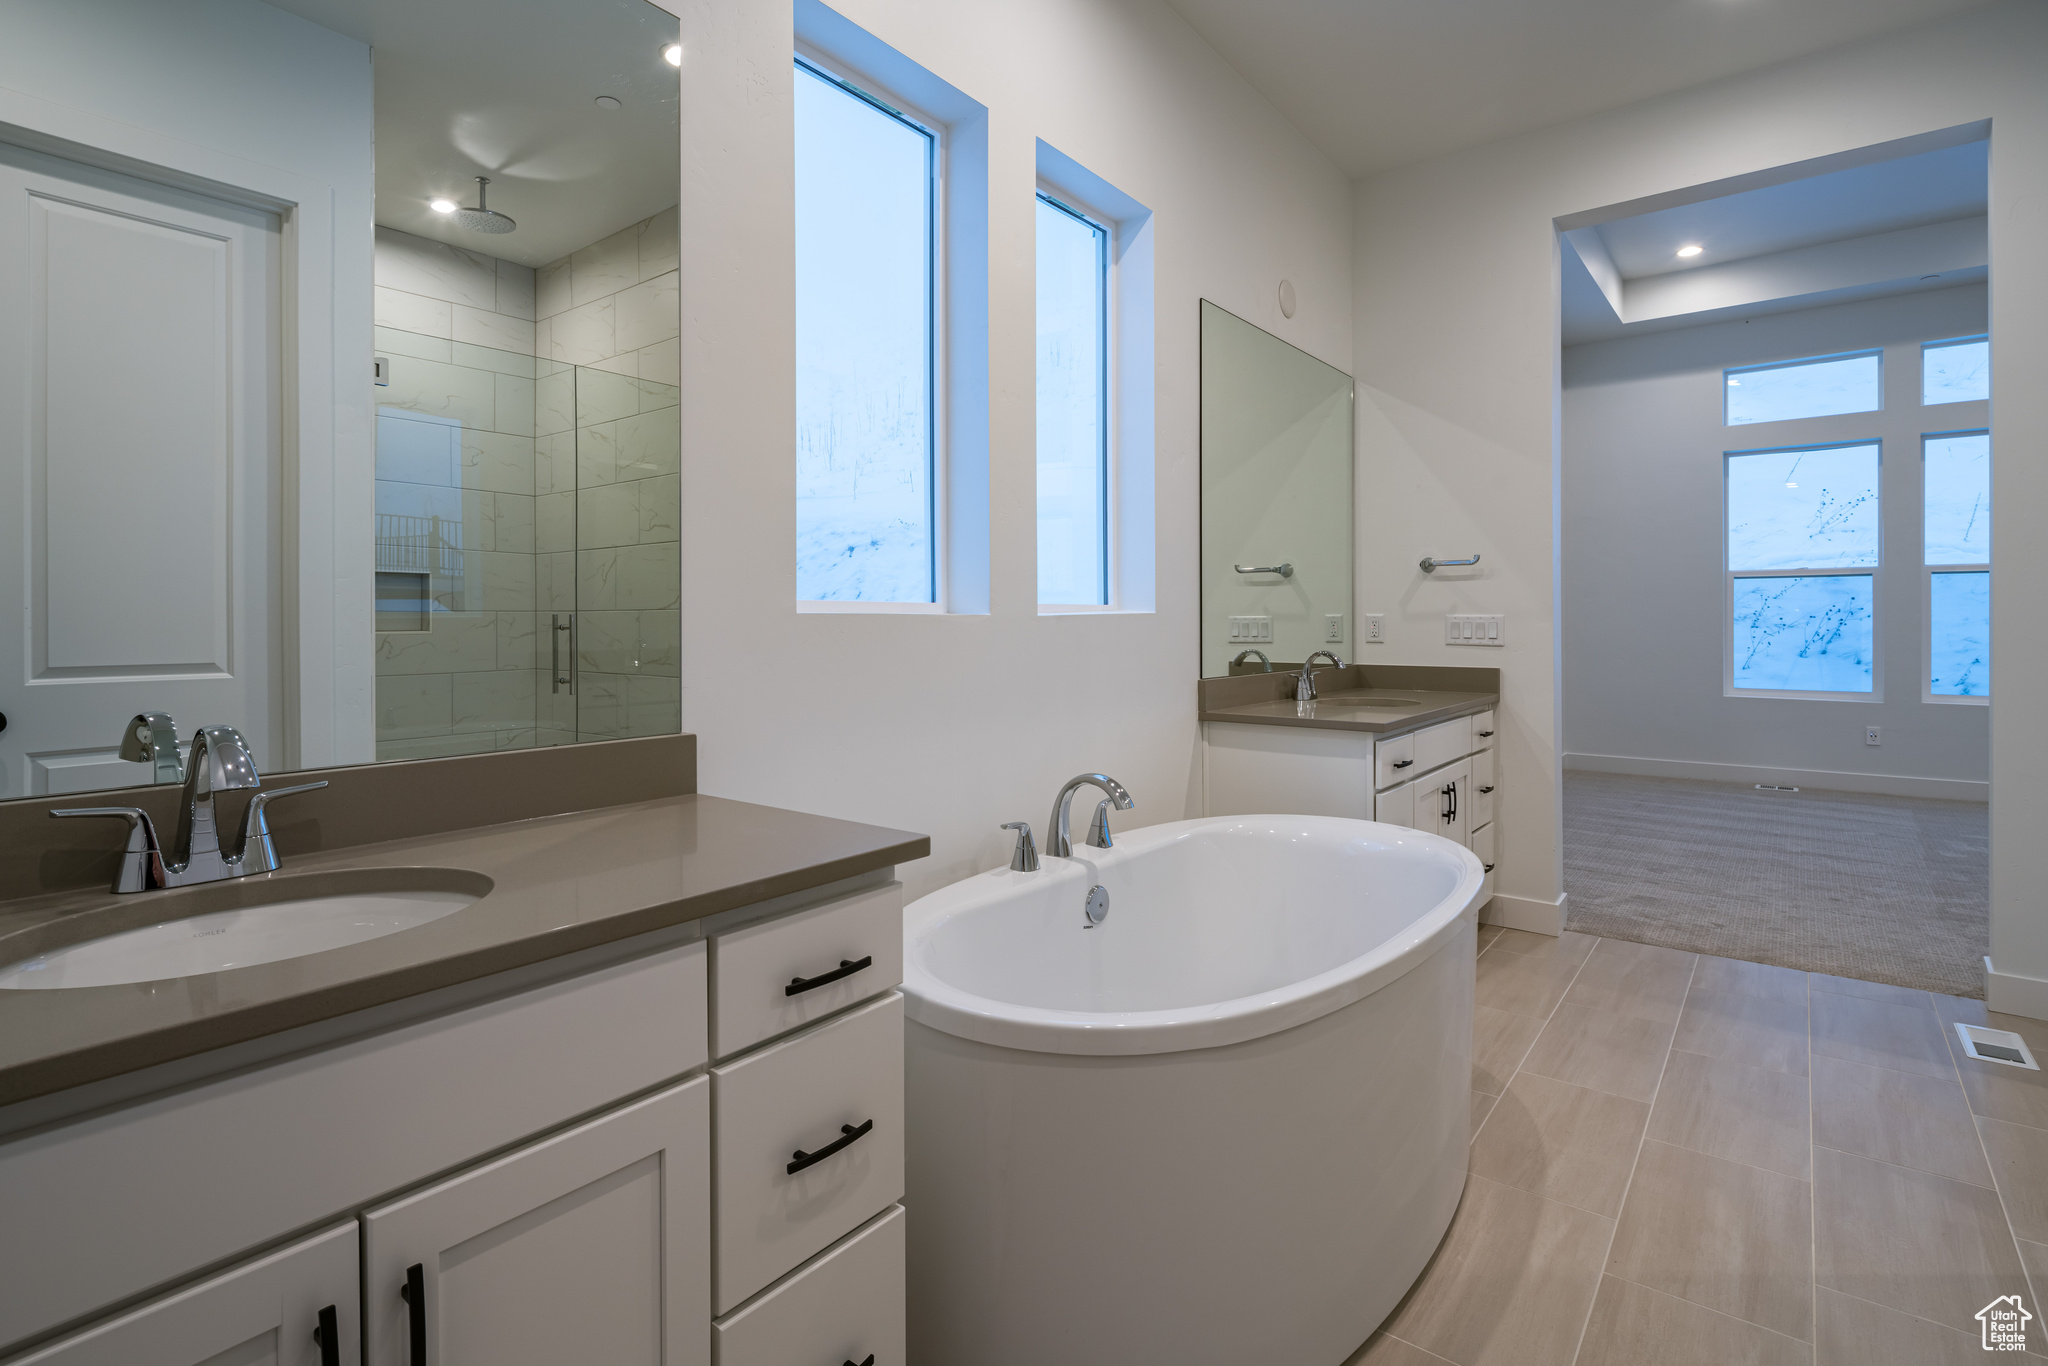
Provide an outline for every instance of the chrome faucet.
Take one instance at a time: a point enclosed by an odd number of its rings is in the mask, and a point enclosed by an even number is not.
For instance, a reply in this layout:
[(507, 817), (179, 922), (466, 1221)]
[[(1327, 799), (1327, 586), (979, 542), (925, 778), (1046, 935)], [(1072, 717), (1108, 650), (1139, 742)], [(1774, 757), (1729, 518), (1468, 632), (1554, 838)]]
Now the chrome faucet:
[(1018, 835), (1009, 867), (1011, 871), (1030, 872), (1039, 870), (1039, 862), (1030, 825), (1024, 822), (1010, 822), (1002, 825), (1000, 829), (1017, 831)]
[(242, 737), (230, 726), (201, 727), (194, 736), (182, 793), (175, 856), (167, 859), (149, 815), (138, 807), (75, 808), (51, 810), (52, 817), (113, 817), (128, 820), (130, 830), (113, 890), (120, 893), (197, 884), (273, 871), (281, 865), (268, 823), (266, 806), (274, 799), (327, 787), (326, 780), (256, 793), (245, 811), (235, 853), (229, 854), (221, 848), (213, 798), (217, 792), (258, 789), (262, 779)]
[(1333, 653), (1325, 650), (1318, 650), (1308, 656), (1296, 681), (1296, 701), (1313, 701), (1318, 696), (1313, 677), (1312, 666), (1317, 658), (1327, 658), (1333, 666), (1340, 669), (1346, 667), (1341, 659)]
[(152, 782), (158, 784), (181, 783), (184, 778), (184, 762), (179, 749), (175, 723), (168, 713), (153, 712), (136, 715), (124, 732), (119, 756), (123, 761), (152, 763)]
[(1264, 667), (1264, 671), (1268, 673), (1272, 672), (1272, 665), (1270, 660), (1264, 652), (1255, 648), (1249, 648), (1242, 651), (1230, 662), (1232, 666), (1242, 665), (1248, 656), (1256, 656)]
[(1069, 827), (1069, 811), (1072, 794), (1084, 785), (1093, 785), (1108, 794), (1108, 799), (1098, 805), (1096, 816), (1086, 838), (1087, 845), (1107, 849), (1111, 844), (1107, 821), (1107, 811), (1111, 805), (1120, 810), (1132, 809), (1135, 803), (1121, 784), (1105, 774), (1091, 773), (1077, 776), (1066, 783), (1056, 797), (1049, 820), (1045, 854), (1055, 857), (1072, 857)]

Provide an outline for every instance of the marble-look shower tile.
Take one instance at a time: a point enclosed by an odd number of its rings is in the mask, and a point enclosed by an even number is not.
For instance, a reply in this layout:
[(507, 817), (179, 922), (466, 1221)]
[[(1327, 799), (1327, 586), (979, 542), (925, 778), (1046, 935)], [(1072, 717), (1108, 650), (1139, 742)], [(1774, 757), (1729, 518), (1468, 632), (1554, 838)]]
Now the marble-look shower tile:
[(375, 670), (380, 677), (416, 674), (447, 673), (491, 667), (495, 657), (495, 622), (489, 615), (474, 613), (436, 613), (428, 615), (429, 630), (413, 632), (379, 632), (376, 639)]
[(496, 259), (480, 252), (467, 251), (382, 226), (375, 229), (374, 272), (376, 285), (478, 308), (493, 308), (496, 301)]
[[(577, 573), (576, 554), (572, 549), (558, 552), (538, 554), (535, 559), (535, 592), (537, 613), (556, 613), (577, 610)], [(543, 640), (540, 648), (548, 648)], [(573, 518), (573, 506), (569, 515)]]
[(638, 364), (637, 352), (628, 350), (611, 356), (587, 362), (588, 369), (601, 371), (631, 379), (637, 378)]
[(547, 660), (538, 653), (541, 645), (537, 628), (537, 614), (532, 611), (495, 612), (495, 665), (499, 670), (545, 668)]
[(453, 337), (454, 341), (532, 356), (534, 342), (534, 323), (530, 320), (457, 304), (453, 309)]
[(615, 353), (613, 300), (606, 296), (555, 315), (549, 320), (550, 348), (546, 358), (573, 365), (590, 365)]
[(680, 670), (680, 613), (673, 609), (638, 612), (639, 624), (640, 673), (647, 676), (678, 677)]
[(573, 491), (542, 495), (535, 500), (535, 551), (542, 554), (573, 551), (576, 545), (575, 533), (576, 495)]
[(669, 609), (679, 606), (680, 591), (679, 546), (677, 541), (625, 547), (619, 551), (619, 580), (616, 606), (626, 609)]
[(460, 424), (381, 406), (377, 415), (375, 477), (380, 481), (430, 487), (458, 487), (461, 481), (463, 428)]
[(636, 411), (646, 413), (677, 406), (679, 402), (679, 390), (676, 385), (649, 379), (637, 380), (639, 403)]
[(585, 674), (579, 677), (575, 713), (577, 730), (582, 738), (620, 738), (626, 735), (628, 727), (627, 710), (621, 690), (622, 680), (615, 676), (604, 674)]
[(490, 495), (492, 502), (492, 543), (489, 548), (499, 551), (530, 555), (535, 552), (536, 528), (535, 498), (523, 494), (495, 493)]
[(535, 676), (531, 670), (495, 670), (491, 672), (452, 674), (452, 714), (454, 731), (494, 730), (512, 727), (532, 727), (535, 722)]
[(531, 354), (504, 350), (470, 343), (457, 342), (452, 344), (452, 359), (455, 363), (504, 375), (511, 375), (530, 380), (535, 376), (535, 359)]
[(616, 425), (617, 469), (619, 478), (637, 479), (678, 473), (680, 448), (679, 409), (672, 407), (619, 419)]
[(533, 354), (539, 361), (553, 361), (553, 319), (545, 318), (536, 322)]
[(617, 351), (626, 352), (674, 338), (679, 334), (678, 274), (669, 272), (624, 288), (614, 296), (614, 324)]
[(617, 422), (600, 422), (578, 428), (575, 437), (577, 488), (587, 490), (617, 482)]
[(577, 544), (580, 549), (630, 545), (639, 541), (639, 520), (637, 486), (612, 484), (580, 489), (577, 495)]
[(388, 385), (378, 399), (381, 404), (459, 421), (467, 426), (492, 429), (495, 417), (498, 377), (487, 371), (415, 358), (392, 362)]
[(639, 672), (641, 664), (639, 613), (610, 610), (596, 611), (585, 610), (577, 613), (577, 658), (580, 669), (587, 674), (625, 675)]
[(551, 374), (543, 373), (536, 378), (534, 408), (535, 434), (541, 436), (573, 432), (576, 415), (576, 394), (575, 371), (568, 367)]
[(448, 363), (453, 360), (453, 344), (446, 339), (388, 327), (381, 326), (373, 328), (373, 345), (378, 355), (388, 358), (414, 358)]
[(486, 611), (531, 611), (534, 607), (533, 571), (534, 555), (473, 551), (465, 554), (465, 565), (471, 580), (480, 586), (480, 601), (473, 604), (476, 609)]
[(576, 422), (583, 427), (632, 415), (640, 411), (640, 385), (635, 379), (598, 370), (586, 369), (579, 372), (576, 393)]
[(502, 259), (496, 261), (496, 293), (495, 312), (529, 320), (535, 319), (536, 287), (536, 274), (535, 269)]
[(461, 461), (461, 483), (467, 489), (531, 495), (534, 485), (534, 440), (530, 437), (470, 429), (462, 434)]
[(573, 304), (580, 305), (613, 294), (639, 281), (639, 234), (636, 227), (629, 227), (571, 253), (571, 290)]
[(673, 206), (636, 225), (639, 277), (643, 280), (677, 269), (679, 258), (679, 215), (677, 207)]
[(612, 609), (620, 606), (620, 584), (624, 566), (623, 559), (626, 552), (638, 547), (627, 548), (579, 549), (575, 554), (574, 602), (579, 610), (587, 611)]
[(680, 340), (672, 339), (641, 348), (638, 353), (638, 373), (642, 379), (678, 387), (680, 380)]
[(576, 485), (575, 456), (576, 440), (573, 431), (537, 437), (535, 443), (535, 493), (539, 495), (573, 491)]
[(534, 316), (538, 319), (545, 319), (564, 311), (572, 306), (570, 286), (571, 258), (565, 257), (536, 268), (534, 276)]
[(439, 733), (412, 738), (386, 739), (381, 734), (376, 743), (376, 758), (379, 763), (418, 759), (449, 757), (489, 752), (496, 747), (494, 731), (477, 731), (461, 734)]
[(381, 675), (376, 680), (376, 732), (380, 742), (447, 733), (452, 725), (452, 675), (444, 673)]
[(636, 481), (631, 485), (638, 493), (638, 541), (643, 543), (679, 540), (680, 498), (679, 475), (666, 475)]
[(376, 326), (401, 330), (429, 338), (449, 339), (454, 336), (452, 320), (454, 306), (447, 301), (377, 285), (373, 291), (373, 321)]
[(502, 433), (521, 435), (531, 438), (536, 435), (536, 381), (515, 375), (498, 374), (494, 377), (496, 382), (496, 430)]

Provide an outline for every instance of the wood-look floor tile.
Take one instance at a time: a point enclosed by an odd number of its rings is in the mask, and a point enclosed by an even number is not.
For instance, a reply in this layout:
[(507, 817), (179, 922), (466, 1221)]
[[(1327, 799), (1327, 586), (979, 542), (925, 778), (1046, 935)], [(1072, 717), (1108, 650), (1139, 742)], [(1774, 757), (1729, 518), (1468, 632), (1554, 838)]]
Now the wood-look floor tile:
[(1564, 998), (1565, 1003), (1606, 1010), (1664, 1024), (1674, 1023), (1681, 1012), (1697, 955), (1675, 950), (1615, 940), (1603, 940), (1587, 961)]
[(1557, 1081), (1525, 1070), (1514, 1079), (1472, 1147), (1470, 1166), (1471, 1173), (1610, 1217), (1618, 1215), (1650, 1106), (1645, 1103)]
[(1557, 1080), (1645, 1102), (1653, 1100), (1670, 1042), (1670, 1027), (1610, 1012), (1560, 1004), (1523, 1061), (1522, 1069)]
[(2048, 1023), (1988, 1011), (1981, 1001), (1937, 995), (1930, 997), (1944, 1025), (1944, 1040), (1959, 1071), (1973, 1110), (1978, 1114), (2010, 1122), (2048, 1128), (2048, 1072), (2017, 1068), (1966, 1057), (1952, 1028), (1953, 1021), (2016, 1032), (2025, 1039), (2038, 1060), (2048, 1056)]
[(1595, 936), (1569, 931), (1555, 937), (1511, 928), (1503, 928), (1493, 945), (1496, 949), (1521, 955), (1582, 964), (1601, 941)]
[(1607, 1275), (1602, 1281), (1576, 1366), (1810, 1366), (1813, 1351), (1808, 1343), (1714, 1311), (1685, 1300)]
[(1477, 952), (1484, 952), (1502, 932), (1503, 927), (1495, 925), (1482, 925), (1477, 927), (1476, 944)]
[(1816, 991), (1811, 1000), (1813, 1054), (1944, 1079), (1955, 1075), (1941, 1022), (1931, 1008)]
[(1376, 1333), (1359, 1352), (1345, 1362), (1345, 1366), (1446, 1366), (1446, 1359), (1382, 1333)]
[(1739, 992), (1703, 988), (1700, 979), (1709, 960), (1703, 957), (1673, 1042), (1675, 1049), (1805, 1077), (1808, 1054), (1808, 1014), (1804, 1001), (1788, 1001)]
[(1544, 1025), (1541, 1017), (1493, 1009), (1483, 1005), (1475, 1008), (1474, 1020), (1472, 1089), (1496, 1096), (1502, 1092)]
[[(2016, 1245), (2035, 1292), (2027, 1301), (2038, 1313), (2042, 1304), (2041, 1289), (2048, 1286), (2048, 1245), (2020, 1239)], [(2048, 1329), (2042, 1329), (2038, 1324), (2029, 1331), (2029, 1354), (2048, 1356)]]
[(2026, 1284), (2017, 1251), (1994, 1190), (1817, 1146), (1815, 1150), (1816, 1276), (1818, 1284), (1967, 1332), (1977, 1331), (1974, 1315), (1997, 1296), (2022, 1290)]
[(1499, 941), (1476, 961), (1475, 1001), (1477, 1005), (1541, 1019), (1547, 1018), (1565, 993), (1580, 966), (1577, 961), (1504, 951)]
[(1475, 1140), (1499, 1097), (1475, 1090), (1472, 1094), (1470, 1130), (1472, 1136)]
[(1693, 986), (1697, 989), (1720, 992), (1731, 992), (1804, 1005), (1809, 989), (1807, 975), (1797, 970), (1709, 955), (1701, 955)]
[(1383, 1326), (1385, 1332), (1463, 1366), (1570, 1366), (1599, 1279), (1602, 1257), (1614, 1224), (1592, 1213), (1475, 1176), (1468, 1179), (1463, 1201), (1430, 1267)]
[(1929, 1008), (1928, 992), (1882, 983), (1811, 972), (1808, 976), (1810, 989), (1924, 1008)]
[(2018, 1239), (2048, 1244), (2048, 1130), (1980, 1117), (1977, 1122), (2011, 1229)]
[(1647, 1132), (1649, 1138), (1805, 1180), (1810, 1174), (1809, 1084), (1800, 1076), (1675, 1050), (1670, 1056)]
[(1985, 1187), (1992, 1181), (1964, 1094), (1953, 1077), (1938, 1078), (1865, 1065), (1816, 1054), (1812, 1060), (1813, 1143), (1900, 1166), (1912, 1167)]
[(1614, 1275), (1803, 1341), (1810, 1332), (1812, 1241), (1807, 1182), (1654, 1141), (1645, 1141), (1605, 1270)]
[(1816, 1366), (1977, 1366), (1986, 1359), (1978, 1334), (1961, 1331), (1819, 1286), (1816, 1291)]

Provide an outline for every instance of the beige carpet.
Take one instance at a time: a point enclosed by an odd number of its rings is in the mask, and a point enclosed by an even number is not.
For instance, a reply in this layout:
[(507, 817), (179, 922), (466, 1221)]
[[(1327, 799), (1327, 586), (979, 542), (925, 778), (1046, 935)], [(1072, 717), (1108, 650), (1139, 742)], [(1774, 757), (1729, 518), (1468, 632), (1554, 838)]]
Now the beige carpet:
[(1807, 790), (1794, 794), (1755, 791), (1751, 786), (1567, 771), (1564, 783), (1564, 873), (1569, 928), (1600, 936), (1974, 998), (1983, 997), (1983, 956), (1988, 950), (1988, 809), (1984, 804)]

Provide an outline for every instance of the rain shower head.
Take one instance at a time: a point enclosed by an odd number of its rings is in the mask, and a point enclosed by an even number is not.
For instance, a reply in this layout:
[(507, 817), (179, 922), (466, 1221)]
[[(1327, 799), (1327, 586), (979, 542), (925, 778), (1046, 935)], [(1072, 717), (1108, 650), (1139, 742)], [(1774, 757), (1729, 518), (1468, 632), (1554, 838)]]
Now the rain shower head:
[(478, 190), (478, 203), (475, 208), (461, 207), (455, 209), (452, 216), (458, 225), (471, 230), (491, 234), (505, 234), (515, 230), (517, 224), (511, 217), (485, 207), (486, 186), (490, 183), (488, 177), (477, 176)]

